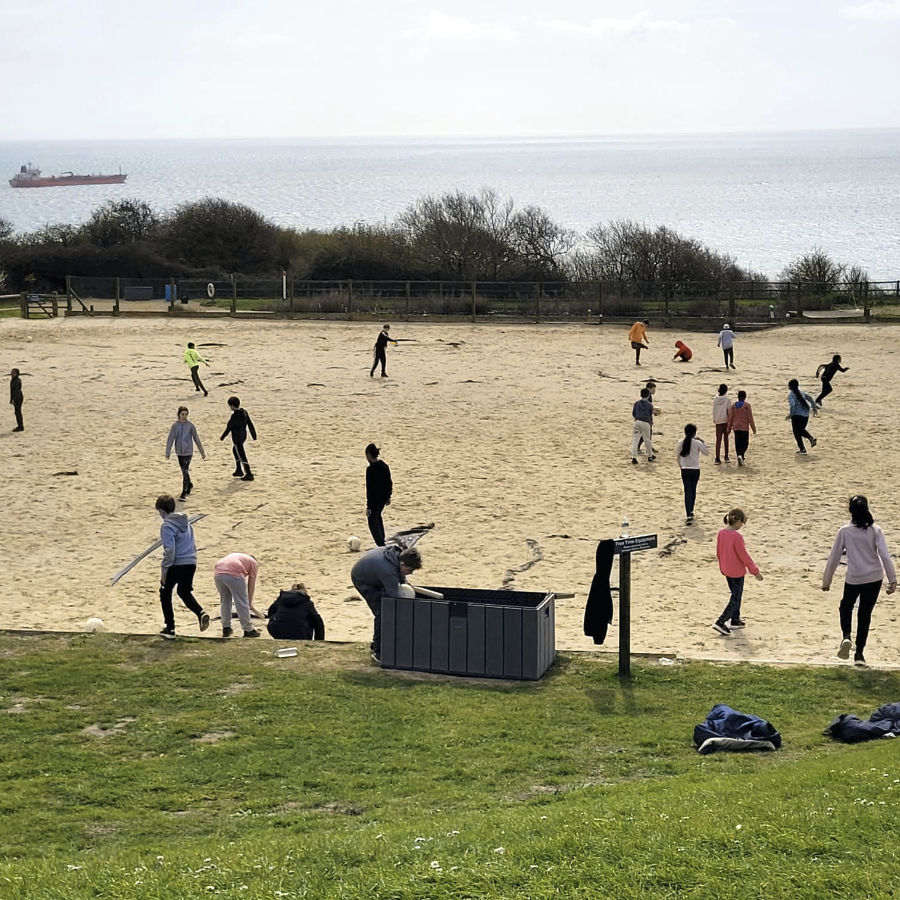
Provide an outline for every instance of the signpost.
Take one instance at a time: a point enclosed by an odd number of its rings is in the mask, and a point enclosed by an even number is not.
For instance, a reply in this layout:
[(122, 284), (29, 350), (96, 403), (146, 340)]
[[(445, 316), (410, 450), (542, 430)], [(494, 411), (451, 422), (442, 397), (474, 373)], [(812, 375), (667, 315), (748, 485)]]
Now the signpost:
[(624, 521), (622, 526), (624, 535), (614, 541), (614, 552), (620, 556), (619, 569), (619, 668), (618, 673), (620, 677), (631, 678), (630, 663), (630, 631), (631, 553), (658, 547), (657, 534), (652, 534), (629, 537), (627, 533), (628, 522)]

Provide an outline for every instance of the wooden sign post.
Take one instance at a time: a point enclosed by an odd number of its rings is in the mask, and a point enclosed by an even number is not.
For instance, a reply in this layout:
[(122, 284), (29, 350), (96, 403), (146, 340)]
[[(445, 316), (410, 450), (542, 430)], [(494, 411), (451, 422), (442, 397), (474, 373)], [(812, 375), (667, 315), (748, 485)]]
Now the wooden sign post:
[(658, 545), (656, 533), (631, 537), (624, 536), (614, 541), (614, 552), (620, 556), (619, 567), (619, 677), (631, 678), (630, 663), (631, 573), (631, 553), (656, 548)]

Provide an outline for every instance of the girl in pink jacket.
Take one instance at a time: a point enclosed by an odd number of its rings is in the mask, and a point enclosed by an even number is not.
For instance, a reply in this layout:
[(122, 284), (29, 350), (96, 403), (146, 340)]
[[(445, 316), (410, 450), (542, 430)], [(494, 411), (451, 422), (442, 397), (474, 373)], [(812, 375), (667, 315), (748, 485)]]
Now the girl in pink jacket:
[(717, 538), (717, 554), (720, 570), (727, 580), (730, 591), (730, 599), (722, 614), (714, 623), (713, 628), (722, 635), (731, 635), (732, 629), (744, 627), (745, 623), (740, 616), (745, 573), (749, 570), (759, 582), (763, 578), (757, 566), (747, 552), (740, 530), (747, 521), (745, 513), (740, 509), (734, 508), (725, 515), (724, 522), (727, 527), (719, 531)]

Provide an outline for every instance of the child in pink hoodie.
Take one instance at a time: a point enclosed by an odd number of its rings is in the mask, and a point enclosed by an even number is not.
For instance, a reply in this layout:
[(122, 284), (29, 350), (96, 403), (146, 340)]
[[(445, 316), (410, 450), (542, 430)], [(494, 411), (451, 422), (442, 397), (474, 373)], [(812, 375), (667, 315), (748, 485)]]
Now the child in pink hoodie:
[(745, 573), (749, 570), (759, 582), (764, 578), (747, 551), (740, 530), (747, 521), (745, 513), (740, 509), (734, 508), (725, 515), (724, 522), (727, 527), (720, 530), (717, 536), (717, 554), (720, 570), (727, 580), (730, 590), (730, 599), (725, 609), (712, 627), (722, 635), (731, 635), (732, 629), (744, 627), (745, 623), (740, 616)]

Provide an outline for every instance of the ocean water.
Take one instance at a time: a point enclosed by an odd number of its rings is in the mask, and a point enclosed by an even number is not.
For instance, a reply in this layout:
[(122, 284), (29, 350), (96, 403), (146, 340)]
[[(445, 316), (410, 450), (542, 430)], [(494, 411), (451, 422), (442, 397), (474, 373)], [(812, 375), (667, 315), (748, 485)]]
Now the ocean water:
[[(162, 213), (189, 201), (211, 196), (247, 204), (277, 224), (301, 229), (388, 222), (423, 194), (491, 187), (520, 205), (541, 205), (559, 224), (583, 234), (594, 225), (626, 217), (652, 226), (665, 225), (735, 259), (739, 264), (774, 278), (789, 261), (818, 246), (839, 261), (863, 266), (874, 281), (900, 279), (900, 129), (768, 134), (554, 138), (312, 139), (0, 143), (0, 215), (22, 233), (50, 223), (80, 223), (108, 199), (139, 198)], [(127, 172), (127, 184), (26, 190), (9, 188), (4, 182), (29, 160), (47, 173)]]

